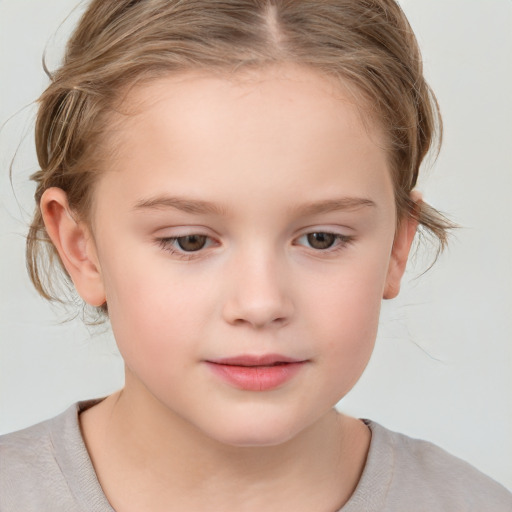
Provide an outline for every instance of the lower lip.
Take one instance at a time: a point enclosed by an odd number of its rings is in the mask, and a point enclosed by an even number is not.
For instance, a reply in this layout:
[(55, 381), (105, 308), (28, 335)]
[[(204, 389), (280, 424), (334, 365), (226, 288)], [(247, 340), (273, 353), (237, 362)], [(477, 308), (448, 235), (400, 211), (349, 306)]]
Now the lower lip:
[(281, 386), (293, 378), (300, 370), (304, 365), (306, 361), (269, 366), (239, 366), (206, 362), (213, 372), (231, 385), (243, 390), (254, 391), (265, 391), (274, 389)]

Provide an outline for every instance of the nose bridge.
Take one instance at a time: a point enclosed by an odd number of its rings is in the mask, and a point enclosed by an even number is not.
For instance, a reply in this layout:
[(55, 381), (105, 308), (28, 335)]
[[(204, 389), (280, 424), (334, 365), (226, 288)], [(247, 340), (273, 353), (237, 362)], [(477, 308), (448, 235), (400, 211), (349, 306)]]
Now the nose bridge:
[(286, 267), (283, 256), (268, 244), (254, 243), (234, 254), (233, 271), (230, 277), (230, 291), (224, 306), (224, 316), (229, 323), (246, 324), (259, 328), (271, 325), (282, 325), (288, 321), (292, 313), (292, 306), (291, 299), (287, 290)]

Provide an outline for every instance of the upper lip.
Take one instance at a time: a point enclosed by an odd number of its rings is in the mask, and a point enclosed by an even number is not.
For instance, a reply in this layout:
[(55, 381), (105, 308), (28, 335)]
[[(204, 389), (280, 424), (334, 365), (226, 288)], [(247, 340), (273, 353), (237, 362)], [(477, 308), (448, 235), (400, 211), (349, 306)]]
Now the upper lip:
[(304, 362), (305, 360), (293, 358), (278, 354), (265, 354), (263, 355), (240, 355), (232, 357), (222, 358), (209, 360), (206, 362), (223, 365), (242, 366), (268, 366), (283, 363), (293, 363)]

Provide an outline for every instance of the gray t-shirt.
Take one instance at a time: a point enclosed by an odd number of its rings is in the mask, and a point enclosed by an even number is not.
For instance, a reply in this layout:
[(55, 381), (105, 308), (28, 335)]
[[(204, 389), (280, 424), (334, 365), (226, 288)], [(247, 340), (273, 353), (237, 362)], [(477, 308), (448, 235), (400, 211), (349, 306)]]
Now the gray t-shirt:
[[(372, 433), (370, 448), (362, 476), (354, 493), (340, 512), (457, 512), (476, 511), (512, 512), (512, 495), (503, 487), (468, 464), (454, 457), (432, 444), (389, 431), (375, 422), (365, 420)], [(77, 414), (95, 402), (83, 402), (73, 406), (57, 417), (26, 429), (0, 437), (0, 512), (114, 512), (98, 481), (82, 437)]]

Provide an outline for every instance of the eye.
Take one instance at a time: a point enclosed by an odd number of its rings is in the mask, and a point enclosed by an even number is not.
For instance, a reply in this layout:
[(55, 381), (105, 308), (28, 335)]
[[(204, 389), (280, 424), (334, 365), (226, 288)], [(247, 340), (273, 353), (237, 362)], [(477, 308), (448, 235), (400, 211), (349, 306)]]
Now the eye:
[(157, 241), (161, 248), (177, 256), (190, 254), (198, 252), (214, 244), (213, 240), (208, 236), (199, 234), (190, 234), (185, 236), (159, 238)]
[(204, 248), (207, 242), (208, 237), (204, 235), (199, 235), (193, 234), (180, 237), (176, 237), (174, 240), (181, 250), (188, 252), (194, 252)]
[(297, 240), (298, 245), (304, 245), (316, 250), (327, 250), (338, 246), (342, 247), (350, 243), (351, 237), (339, 234), (327, 232), (312, 232), (301, 236)]
[(337, 236), (331, 233), (318, 232), (316, 233), (311, 233), (306, 235), (307, 242), (312, 248), (319, 249), (326, 249), (332, 246), (335, 243)]

